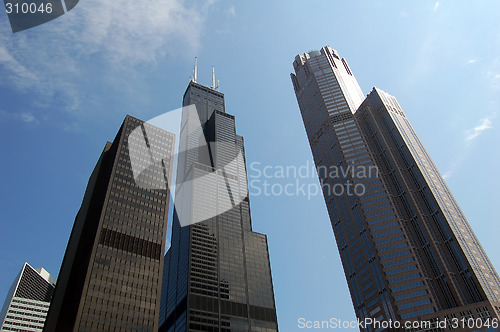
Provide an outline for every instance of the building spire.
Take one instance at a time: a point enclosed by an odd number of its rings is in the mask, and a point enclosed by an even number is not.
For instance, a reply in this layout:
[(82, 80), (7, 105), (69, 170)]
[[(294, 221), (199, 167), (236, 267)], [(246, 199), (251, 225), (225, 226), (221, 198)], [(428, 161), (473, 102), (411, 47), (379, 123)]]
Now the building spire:
[(214, 66), (212, 66), (212, 82), (211, 89), (215, 90), (216, 89), (215, 82), (215, 73)]
[(193, 75), (192, 82), (197, 83), (197, 57), (195, 57), (195, 62), (193, 71)]

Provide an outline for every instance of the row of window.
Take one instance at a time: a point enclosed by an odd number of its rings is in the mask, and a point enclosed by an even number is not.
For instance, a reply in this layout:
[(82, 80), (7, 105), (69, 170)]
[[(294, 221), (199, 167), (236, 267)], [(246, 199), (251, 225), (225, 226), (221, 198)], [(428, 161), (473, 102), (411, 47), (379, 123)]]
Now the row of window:
[(431, 303), (431, 300), (429, 299), (426, 299), (418, 301), (414, 302), (411, 302), (403, 304), (397, 306), (398, 310), (401, 310), (416, 307)]
[(388, 276), (396, 274), (410, 271), (418, 269), (416, 265), (412, 265), (403, 268), (391, 270), (386, 272), (387, 277)]
[(396, 265), (400, 265), (406, 263), (411, 262), (415, 260), (413, 257), (409, 257), (402, 259), (398, 261), (399, 260), (394, 260), (394, 261), (386, 263), (382, 263), (382, 266), (385, 268)]
[(414, 273), (416, 274), (412, 274), (396, 278), (392, 279), (388, 279), (388, 283), (390, 284), (400, 282), (407, 280), (410, 280), (421, 277), (421, 274), (419, 273)]
[(394, 297), (395, 301), (399, 301), (407, 299), (414, 297), (417, 297), (422, 296), (428, 294), (427, 290), (422, 290), (411, 293), (408, 293), (400, 295)]

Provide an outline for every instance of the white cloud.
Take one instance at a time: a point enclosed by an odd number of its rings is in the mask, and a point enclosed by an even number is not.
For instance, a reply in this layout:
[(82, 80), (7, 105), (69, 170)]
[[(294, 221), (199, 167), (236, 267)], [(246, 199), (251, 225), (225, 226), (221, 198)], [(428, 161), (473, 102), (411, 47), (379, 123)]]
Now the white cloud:
[(435, 3), (434, 6), (433, 10), (436, 11), (437, 11), (440, 5), (440, 2), (439, 1)]
[(0, 46), (0, 63), (7, 69), (6, 78), (16, 85), (16, 86), (25, 88), (29, 86), (38, 82), (38, 79), (35, 74), (30, 71), (24, 66), (15, 59), (10, 53), (5, 46)]
[(133, 0), (109, 1), (88, 0), (78, 5), (75, 9), (81, 8), (81, 11), (74, 10), (69, 13), (74, 15), (70, 18), (81, 26), (83, 31), (80, 35), (81, 41), (77, 43), (81, 51), (86, 53), (102, 51), (107, 59), (114, 63), (128, 62), (128, 63), (151, 62), (156, 61), (167, 53), (175, 53), (177, 44), (172, 43), (173, 40), (182, 42), (188, 47), (198, 47), (200, 42), (200, 36), (203, 26), (206, 9), (211, 3), (197, 8), (186, 8), (182, 0), (139, 1)]
[(480, 120), (480, 124), (472, 129), (466, 131), (466, 141), (469, 142), (478, 137), (485, 130), (493, 128), (491, 118), (487, 117)]
[(236, 16), (236, 10), (234, 6), (230, 6), (226, 11), (227, 16), (234, 17)]
[(38, 124), (39, 122), (33, 114), (29, 113), (21, 113), (19, 116), (22, 121), (26, 123), (34, 123)]
[[(183, 0), (173, 0), (141, 1), (131, 0), (110, 1), (88, 0), (81, 2), (71, 11), (55, 20), (29, 30), (14, 34), (0, 33), (0, 84), (11, 86), (23, 91), (29, 89), (30, 93), (38, 93), (37, 106), (48, 107), (56, 100), (67, 113), (77, 114), (84, 97), (80, 88), (89, 84), (87, 75), (90, 70), (100, 70), (98, 80), (107, 80), (125, 86), (134, 80), (125, 80), (115, 77), (117, 72), (126, 77), (133, 77), (136, 72), (135, 65), (155, 65), (167, 55), (176, 55), (191, 54), (200, 47), (206, 17), (213, 0), (205, 2), (201, 5), (190, 7), (186, 6)], [(0, 32), (10, 30), (7, 19), (0, 22)]]
[(444, 180), (448, 180), (452, 175), (454, 171), (452, 170), (448, 170), (450, 171), (445, 172), (442, 176)]
[(494, 77), (494, 79), (499, 79), (500, 78), (500, 74), (496, 74)]
[(19, 113), (7, 112), (3, 110), (0, 110), (0, 120), (2, 119), (10, 121), (21, 122), (32, 124), (37, 124), (41, 123), (39, 121), (32, 113), (28, 112)]
[(475, 59), (470, 59), (469, 61), (468, 59), (468, 64), (472, 64), (477, 62), (477, 60)]

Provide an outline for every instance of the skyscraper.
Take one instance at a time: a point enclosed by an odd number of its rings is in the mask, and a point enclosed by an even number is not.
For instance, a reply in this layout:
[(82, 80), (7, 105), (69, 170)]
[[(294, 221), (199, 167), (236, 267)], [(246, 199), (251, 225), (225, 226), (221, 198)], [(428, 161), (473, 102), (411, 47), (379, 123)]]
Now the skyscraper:
[[(277, 320), (266, 236), (252, 231), (245, 162), (243, 137), (236, 134), (235, 117), (225, 112), (224, 95), (216, 89), (197, 84), (195, 74), (186, 91), (183, 100), (183, 106), (196, 105), (196, 111), (190, 112), (184, 108), (180, 138), (180, 150), (177, 173), (177, 183), (171, 246), (165, 256), (160, 321), (160, 331), (277, 331)], [(186, 222), (181, 220), (187, 216), (201, 222)], [(199, 141), (207, 141), (200, 145)]]
[(157, 331), (160, 300), (161, 276), (163, 264), (169, 196), (167, 183), (171, 178), (175, 135), (127, 115), (113, 142), (107, 143), (89, 180), (80, 210), (77, 214), (60, 271), (56, 288), (45, 326), (44, 331)]
[[(293, 64), (295, 72), (291, 77), (313, 155), (356, 314), (360, 320), (373, 319), (380, 321), (429, 320), (469, 322), (473, 319), (483, 321), (500, 317), (500, 279), (442, 178), (395, 98), (378, 89), (374, 89), (365, 100), (358, 84), (346, 60), (340, 57), (336, 51), (327, 46), (320, 50), (297, 55)], [(372, 331), (374, 326), (366, 326), (365, 330)]]
[(8, 292), (0, 316), (0, 331), (42, 331), (50, 304), (54, 291), (55, 280), (45, 269), (41, 268), (34, 269), (28, 263), (24, 263), (23, 267)]

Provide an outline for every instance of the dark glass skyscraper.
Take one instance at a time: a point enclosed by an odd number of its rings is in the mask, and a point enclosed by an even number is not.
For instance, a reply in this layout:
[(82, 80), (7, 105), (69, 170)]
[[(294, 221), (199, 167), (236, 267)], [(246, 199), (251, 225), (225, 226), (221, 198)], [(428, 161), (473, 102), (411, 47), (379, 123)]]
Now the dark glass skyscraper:
[[(195, 113), (184, 110), (180, 138), (180, 150), (177, 173), (177, 185), (189, 190), (176, 189), (175, 205), (171, 245), (165, 257), (160, 320), (160, 331), (277, 331), (277, 320), (266, 236), (252, 231), (247, 183), (243, 138), (235, 133), (235, 116), (225, 113), (224, 94), (196, 83), (195, 79), (190, 82), (184, 95), (183, 106), (196, 105)], [(182, 219), (187, 216), (192, 220), (186, 226)], [(205, 140), (207, 144), (198, 144)]]
[[(472, 319), (482, 321), (500, 317), (500, 279), (437, 169), (430, 158), (396, 99), (375, 87), (365, 100), (362, 92), (345, 59), (341, 58), (335, 50), (327, 46), (320, 50), (297, 55), (293, 64), (295, 71), (291, 76), (319, 177), (357, 317), (363, 321), (368, 318), (380, 321), (435, 320), (461, 323)], [(365, 330), (374, 330), (372, 325)]]
[(169, 197), (169, 192), (166, 185), (171, 178), (175, 135), (127, 115), (113, 143), (107, 143), (89, 180), (81, 207), (76, 217), (59, 274), (53, 300), (48, 313), (44, 331), (157, 331), (160, 302), (161, 276), (163, 264)]

